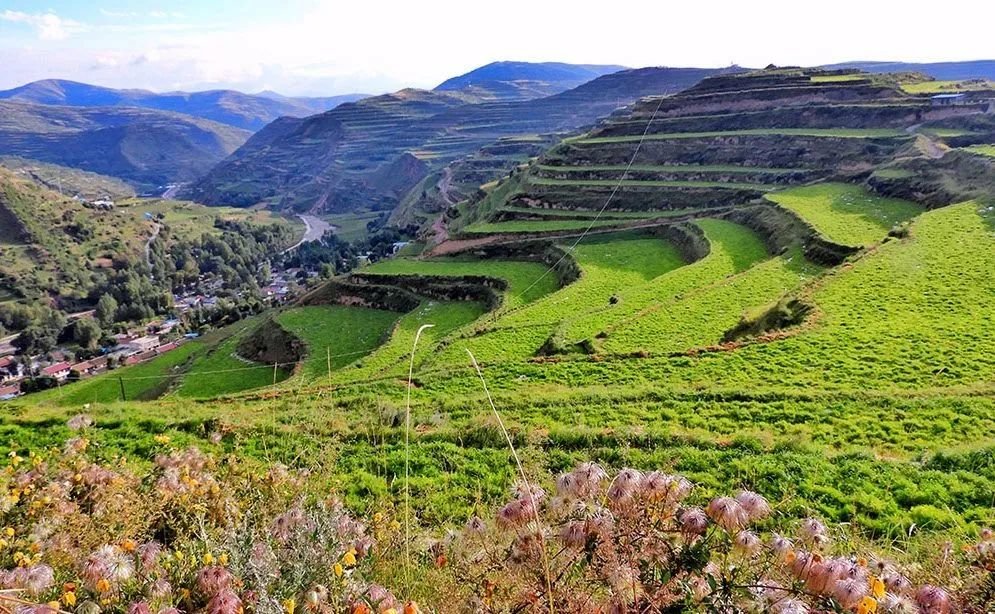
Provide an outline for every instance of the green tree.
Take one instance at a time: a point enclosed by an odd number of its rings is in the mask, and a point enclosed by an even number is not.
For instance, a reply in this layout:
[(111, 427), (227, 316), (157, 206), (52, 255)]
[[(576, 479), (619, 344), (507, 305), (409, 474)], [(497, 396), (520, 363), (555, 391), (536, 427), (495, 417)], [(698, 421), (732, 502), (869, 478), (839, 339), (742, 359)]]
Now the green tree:
[(109, 326), (114, 322), (118, 308), (118, 304), (115, 298), (109, 294), (103, 294), (98, 301), (96, 309), (96, 317), (100, 324), (105, 327)]
[(92, 349), (96, 348), (102, 335), (102, 330), (95, 320), (87, 318), (81, 318), (73, 323), (72, 328), (72, 340), (81, 347), (87, 349)]

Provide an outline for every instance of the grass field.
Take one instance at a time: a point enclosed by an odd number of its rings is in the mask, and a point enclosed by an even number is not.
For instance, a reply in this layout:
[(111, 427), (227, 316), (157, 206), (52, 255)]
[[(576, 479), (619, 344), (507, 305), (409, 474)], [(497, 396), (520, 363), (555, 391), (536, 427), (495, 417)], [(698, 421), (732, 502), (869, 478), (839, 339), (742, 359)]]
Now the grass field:
[[(722, 131), (715, 131), (692, 133), (671, 133), (651, 134), (645, 135), (645, 140), (663, 140), (747, 136), (788, 136), (842, 138), (908, 138), (908, 134), (901, 130), (893, 129), (857, 129), (839, 128), (825, 129), (803, 128), (785, 128), (781, 129), (753, 129)], [(625, 136), (597, 137), (582, 137), (571, 142), (586, 145), (604, 143), (638, 142), (643, 139), (643, 135), (627, 135)]]
[(808, 169), (776, 168), (723, 165), (702, 165), (687, 164), (683, 165), (633, 165), (629, 167), (621, 165), (559, 166), (540, 165), (536, 166), (540, 171), (573, 173), (571, 172), (610, 172), (617, 171), (673, 173), (770, 173), (774, 174), (807, 172)]
[(537, 233), (563, 231), (584, 230), (589, 227), (602, 228), (624, 224), (624, 220), (614, 219), (582, 220), (566, 220), (514, 220), (503, 222), (486, 222), (476, 223), (466, 227), (463, 232), (474, 234), (528, 233)]
[(924, 81), (912, 83), (905, 83), (900, 87), (907, 92), (915, 94), (931, 94), (954, 93), (965, 91), (995, 89), (995, 82), (989, 81), (984, 81), (980, 83), (976, 83), (960, 81), (952, 81), (937, 80), (933, 81)]
[(335, 226), (335, 234), (344, 240), (350, 242), (357, 242), (365, 239), (368, 235), (367, 224), (379, 218), (383, 212), (353, 212), (355, 213), (334, 214), (330, 214), (322, 216), (324, 220)]
[(193, 361), (183, 377), (175, 392), (179, 397), (202, 398), (210, 398), (272, 385), (286, 379), (291, 374), (288, 368), (278, 368), (274, 376), (274, 369), (269, 365), (252, 363), (236, 358), (234, 354), (242, 337), (237, 333), (208, 351), (200, 353)]
[(966, 150), (971, 152), (988, 156), (995, 157), (995, 143), (990, 145), (976, 145), (965, 148)]
[(893, 227), (910, 220), (923, 211), (923, 207), (908, 201), (882, 197), (872, 194), (859, 185), (827, 183), (791, 189), (766, 195), (768, 199), (796, 213), (829, 240), (842, 245), (865, 246), (881, 241)]
[(419, 260), (398, 258), (382, 261), (363, 270), (364, 273), (379, 274), (417, 274), (446, 276), (479, 275), (501, 278), (509, 283), (502, 308), (513, 308), (535, 300), (558, 289), (555, 276), (545, 275), (546, 267), (540, 263), (498, 260), (479, 260), (444, 258), (428, 260)]
[(298, 307), (280, 313), (277, 317), (277, 322), (288, 331), (302, 339), (307, 346), (308, 356), (301, 368), (301, 373), (307, 379), (328, 375), (329, 360), (333, 371), (356, 361), (373, 350), (385, 340), (388, 333), (401, 314), (383, 310), (333, 305)]
[(539, 177), (531, 177), (528, 182), (535, 185), (556, 186), (572, 186), (613, 187), (617, 185), (624, 187), (657, 187), (690, 188), (735, 189), (766, 191), (773, 187), (765, 184), (732, 182), (678, 181), (634, 180), (630, 179), (620, 180), (590, 180), (554, 179)]
[(641, 211), (613, 211), (607, 210), (599, 215), (598, 211), (587, 209), (564, 209), (542, 208), (516, 207), (509, 206), (500, 210), (511, 212), (552, 217), (575, 218), (590, 218), (599, 217), (605, 219), (651, 219), (660, 217), (689, 215), (701, 211), (696, 209)]

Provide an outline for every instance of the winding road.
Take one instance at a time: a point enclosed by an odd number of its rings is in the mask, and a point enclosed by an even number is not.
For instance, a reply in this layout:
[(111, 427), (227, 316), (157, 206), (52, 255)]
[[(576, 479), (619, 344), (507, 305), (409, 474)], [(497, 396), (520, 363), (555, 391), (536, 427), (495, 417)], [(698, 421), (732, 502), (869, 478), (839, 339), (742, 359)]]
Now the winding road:
[(283, 251), (284, 254), (294, 250), (307, 242), (319, 241), (326, 231), (330, 230), (334, 227), (327, 222), (317, 217), (310, 215), (299, 214), (298, 217), (302, 220), (305, 225), (305, 232), (301, 240)]

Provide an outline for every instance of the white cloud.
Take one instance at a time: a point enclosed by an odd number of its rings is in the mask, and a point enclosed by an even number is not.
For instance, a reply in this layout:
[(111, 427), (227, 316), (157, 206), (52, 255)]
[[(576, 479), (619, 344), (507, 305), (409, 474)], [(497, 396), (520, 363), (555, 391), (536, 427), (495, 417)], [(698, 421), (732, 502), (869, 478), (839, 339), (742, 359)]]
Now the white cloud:
[(61, 18), (53, 12), (37, 13), (32, 14), (10, 10), (4, 10), (0, 15), (0, 20), (25, 24), (35, 29), (39, 39), (50, 41), (67, 39), (71, 35), (87, 30), (85, 25), (73, 20)]

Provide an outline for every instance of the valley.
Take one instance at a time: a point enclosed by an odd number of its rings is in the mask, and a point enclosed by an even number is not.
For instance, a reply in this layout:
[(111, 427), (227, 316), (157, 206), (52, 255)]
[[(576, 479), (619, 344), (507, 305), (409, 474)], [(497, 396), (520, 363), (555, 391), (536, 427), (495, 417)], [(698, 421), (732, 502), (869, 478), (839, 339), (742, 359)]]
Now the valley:
[[(276, 118), (254, 133), (197, 119), (220, 149), (182, 170), (138, 175), (67, 159), (72, 144), (122, 114), (164, 113), (129, 107), (79, 110), (0, 101), (17, 112), (0, 157), (0, 321), (31, 347), (35, 370), (58, 367), (67, 348), (96, 360), (151, 338), (155, 348), (122, 356), (121, 361), (0, 403), (0, 451), (13, 457), (50, 449), (53, 464), (73, 463), (66, 422), (84, 411), (95, 458), (124, 474), (175, 475), (209, 485), (190, 498), (206, 512), (169, 511), (168, 527), (245, 504), (242, 491), (300, 506), (315, 504), (369, 519), (377, 555), (344, 544), (323, 581), (346, 596), (359, 570), (442, 612), (460, 609), (439, 599), (439, 586), (488, 611), (609, 611), (607, 596), (623, 594), (609, 578), (585, 585), (603, 542), (593, 533), (577, 544), (546, 526), (610, 518), (610, 532), (629, 531), (667, 550), (632, 576), (646, 592), (630, 595), (634, 611), (753, 611), (893, 612), (873, 581), (881, 567), (850, 553), (884, 552), (919, 582), (947, 582), (964, 607), (909, 612), (982, 611), (991, 570), (974, 559), (995, 520), (995, 103), (990, 63), (693, 69), (499, 62), (447, 80), (434, 90), (409, 89), (347, 102), (312, 116)], [(708, 564), (728, 568), (728, 590), (755, 566), (791, 569), (787, 555), (753, 553), (739, 542), (749, 531), (713, 508), (730, 491), (764, 534), (797, 530), (804, 517), (830, 524), (825, 556), (868, 571), (858, 582), (874, 609), (809, 586), (806, 574), (785, 583), (819, 610), (700, 600), (689, 587)], [(233, 562), (255, 547), (227, 540), (194, 552), (193, 563), (223, 551)], [(492, 551), (463, 543), (493, 526), (513, 533)], [(137, 197), (135, 186), (168, 182), (187, 200)], [(702, 504), (703, 531), (688, 535), (683, 497)], [(251, 537), (258, 545), (293, 519), (279, 514)], [(824, 552), (799, 538), (790, 556)], [(42, 380), (45, 371), (22, 378), (0, 368), (6, 382)], [(598, 610), (570, 600), (589, 588)], [(237, 493), (210, 489), (225, 479), (238, 484)], [(294, 614), (297, 602), (273, 603), (274, 610)], [(595, 495), (571, 496), (587, 478)], [(660, 493), (649, 492), (651, 478), (667, 481)]]

